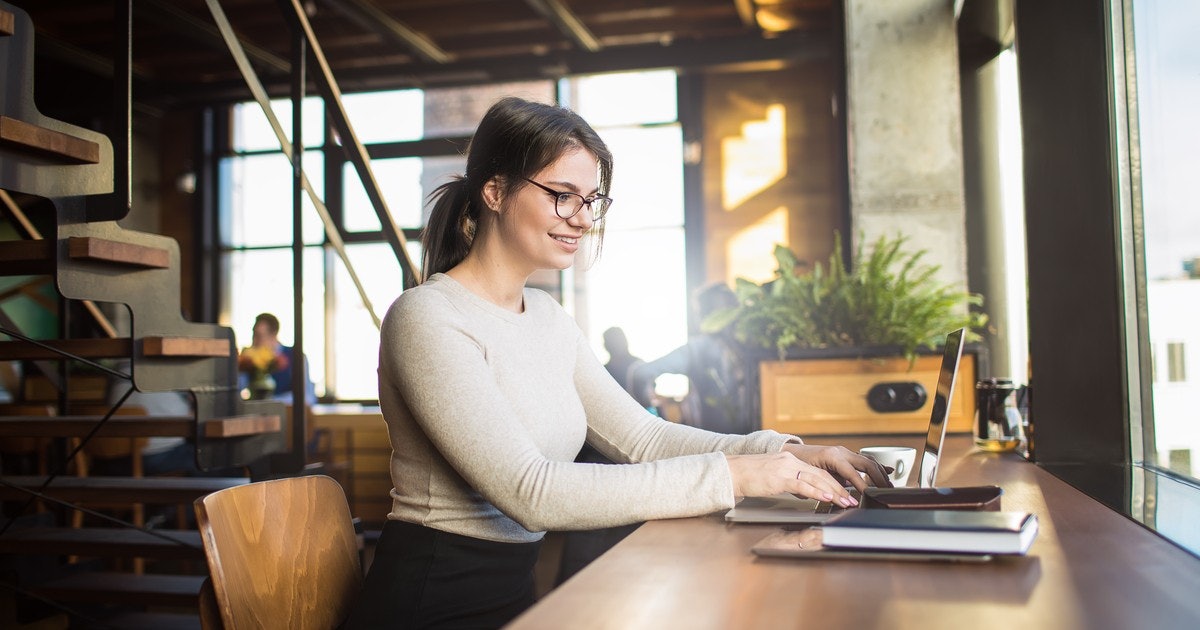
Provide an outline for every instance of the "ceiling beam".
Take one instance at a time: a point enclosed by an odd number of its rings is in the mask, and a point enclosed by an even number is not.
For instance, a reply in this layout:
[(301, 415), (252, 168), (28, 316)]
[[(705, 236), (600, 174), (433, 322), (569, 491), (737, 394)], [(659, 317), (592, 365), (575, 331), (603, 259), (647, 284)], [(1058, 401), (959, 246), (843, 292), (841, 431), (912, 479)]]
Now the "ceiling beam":
[(379, 34), (387, 39), (400, 43), (426, 62), (444, 64), (453, 60), (452, 56), (427, 37), (395, 19), (368, 0), (322, 0), (334, 8), (361, 27)]
[[(673, 68), (683, 71), (736, 67), (753, 68), (784, 67), (812, 59), (827, 58), (833, 54), (833, 44), (828, 33), (787, 32), (770, 39), (749, 35), (713, 41), (677, 41), (670, 45), (648, 44), (606, 48), (596, 53), (574, 50), (548, 55), (515, 55), (482, 60), (460, 61), (438, 66), (407, 64), (382, 65), (378, 67), (347, 69), (338, 73), (338, 81), (344, 92), (422, 87), (433, 87), (482, 84), (490, 82), (561, 78), (568, 75), (661, 68)], [(199, 85), (173, 93), (183, 103), (208, 104), (246, 100), (249, 96), (244, 85), (236, 80)], [(287, 96), (289, 87), (286, 81), (275, 79), (263, 83), (272, 96)]]
[(597, 52), (603, 47), (598, 40), (575, 14), (559, 0), (526, 0), (527, 4), (537, 12), (551, 21), (566, 36), (578, 47), (589, 52)]
[[(163, 0), (139, 0), (134, 7), (138, 15), (156, 22), (165, 27), (173, 29), (185, 36), (216, 50), (227, 53), (228, 49), (216, 26), (205, 20), (196, 17), (172, 4)], [(267, 50), (247, 42), (239, 35), (247, 56), (261, 68), (276, 74), (290, 74), (291, 64), (287, 59)]]

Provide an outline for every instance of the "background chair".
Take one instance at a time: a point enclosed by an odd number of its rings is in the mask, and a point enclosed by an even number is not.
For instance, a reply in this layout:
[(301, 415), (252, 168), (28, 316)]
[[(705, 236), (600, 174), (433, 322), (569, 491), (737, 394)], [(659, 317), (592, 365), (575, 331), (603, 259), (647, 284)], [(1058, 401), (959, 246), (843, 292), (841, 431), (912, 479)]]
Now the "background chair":
[(306, 476), (252, 483), (215, 492), (194, 502), (220, 619), (225, 629), (271, 627), (325, 630), (336, 627), (346, 619), (363, 581), (358, 541), (345, 495), (339, 484), (328, 476)]

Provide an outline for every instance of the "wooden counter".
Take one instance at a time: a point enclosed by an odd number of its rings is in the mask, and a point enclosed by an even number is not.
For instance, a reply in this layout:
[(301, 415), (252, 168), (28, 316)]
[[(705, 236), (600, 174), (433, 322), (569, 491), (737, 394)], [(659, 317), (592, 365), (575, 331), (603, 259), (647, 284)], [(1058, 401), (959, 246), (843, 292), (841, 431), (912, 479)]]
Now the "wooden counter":
[[(1042, 469), (1015, 456), (973, 452), (968, 436), (949, 436), (939, 485), (998, 484), (1004, 488), (1003, 509), (1034, 512), (1040, 519), (1040, 533), (1027, 556), (980, 565), (911, 563), (878, 561), (758, 559), (749, 551), (753, 544), (778, 528), (773, 526), (727, 525), (720, 515), (648, 523), (512, 623), (511, 629), (667, 629), (846, 628), (1011, 630), (1092, 628), (1200, 628), (1200, 560), (1131, 520), (1092, 499)], [(920, 437), (886, 439), (886, 443), (920, 446)], [(865, 445), (838, 439), (851, 448)]]

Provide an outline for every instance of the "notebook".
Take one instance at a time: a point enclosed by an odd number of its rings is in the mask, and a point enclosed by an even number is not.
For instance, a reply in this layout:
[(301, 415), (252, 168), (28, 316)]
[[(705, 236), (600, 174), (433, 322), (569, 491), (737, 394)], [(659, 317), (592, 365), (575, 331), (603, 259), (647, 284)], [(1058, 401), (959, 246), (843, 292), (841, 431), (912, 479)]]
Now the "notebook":
[(979, 512), (947, 510), (853, 510), (832, 519), (823, 526), (822, 542), (825, 547), (842, 548), (1010, 555), (1025, 555), (1038, 532), (1038, 521), (1035, 515), (1023, 512)]
[[(919, 488), (931, 488), (935, 485), (939, 459), (944, 440), (949, 411), (963, 349), (965, 330), (959, 329), (948, 334), (945, 343), (927, 431), (925, 445), (916, 469), (910, 479), (915, 479)], [(800, 498), (790, 494), (768, 497), (746, 497), (725, 514), (726, 522), (737, 523), (820, 523), (845, 510), (826, 502)]]

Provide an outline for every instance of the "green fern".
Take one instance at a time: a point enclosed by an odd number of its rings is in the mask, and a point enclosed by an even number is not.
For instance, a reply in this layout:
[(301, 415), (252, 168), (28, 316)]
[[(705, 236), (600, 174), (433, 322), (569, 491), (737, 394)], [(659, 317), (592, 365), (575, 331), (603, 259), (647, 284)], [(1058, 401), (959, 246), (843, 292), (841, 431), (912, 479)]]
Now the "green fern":
[(707, 333), (731, 329), (735, 339), (748, 346), (775, 350), (782, 359), (790, 350), (815, 348), (897, 346), (911, 362), (919, 348), (935, 349), (949, 330), (966, 327), (969, 341), (980, 338), (975, 331), (986, 325), (987, 315), (976, 309), (982, 306), (982, 296), (958, 291), (950, 285), (938, 284), (933, 279), (939, 267), (922, 264), (926, 250), (908, 253), (902, 249), (907, 239), (880, 237), (867, 253), (861, 245), (855, 250), (849, 270), (844, 264), (841, 234), (835, 234), (834, 250), (826, 267), (817, 263), (810, 273), (801, 273), (798, 257), (781, 244), (773, 252), (778, 265), (774, 281), (761, 285), (739, 278), (734, 288), (740, 302), (737, 307), (712, 314), (702, 324)]

